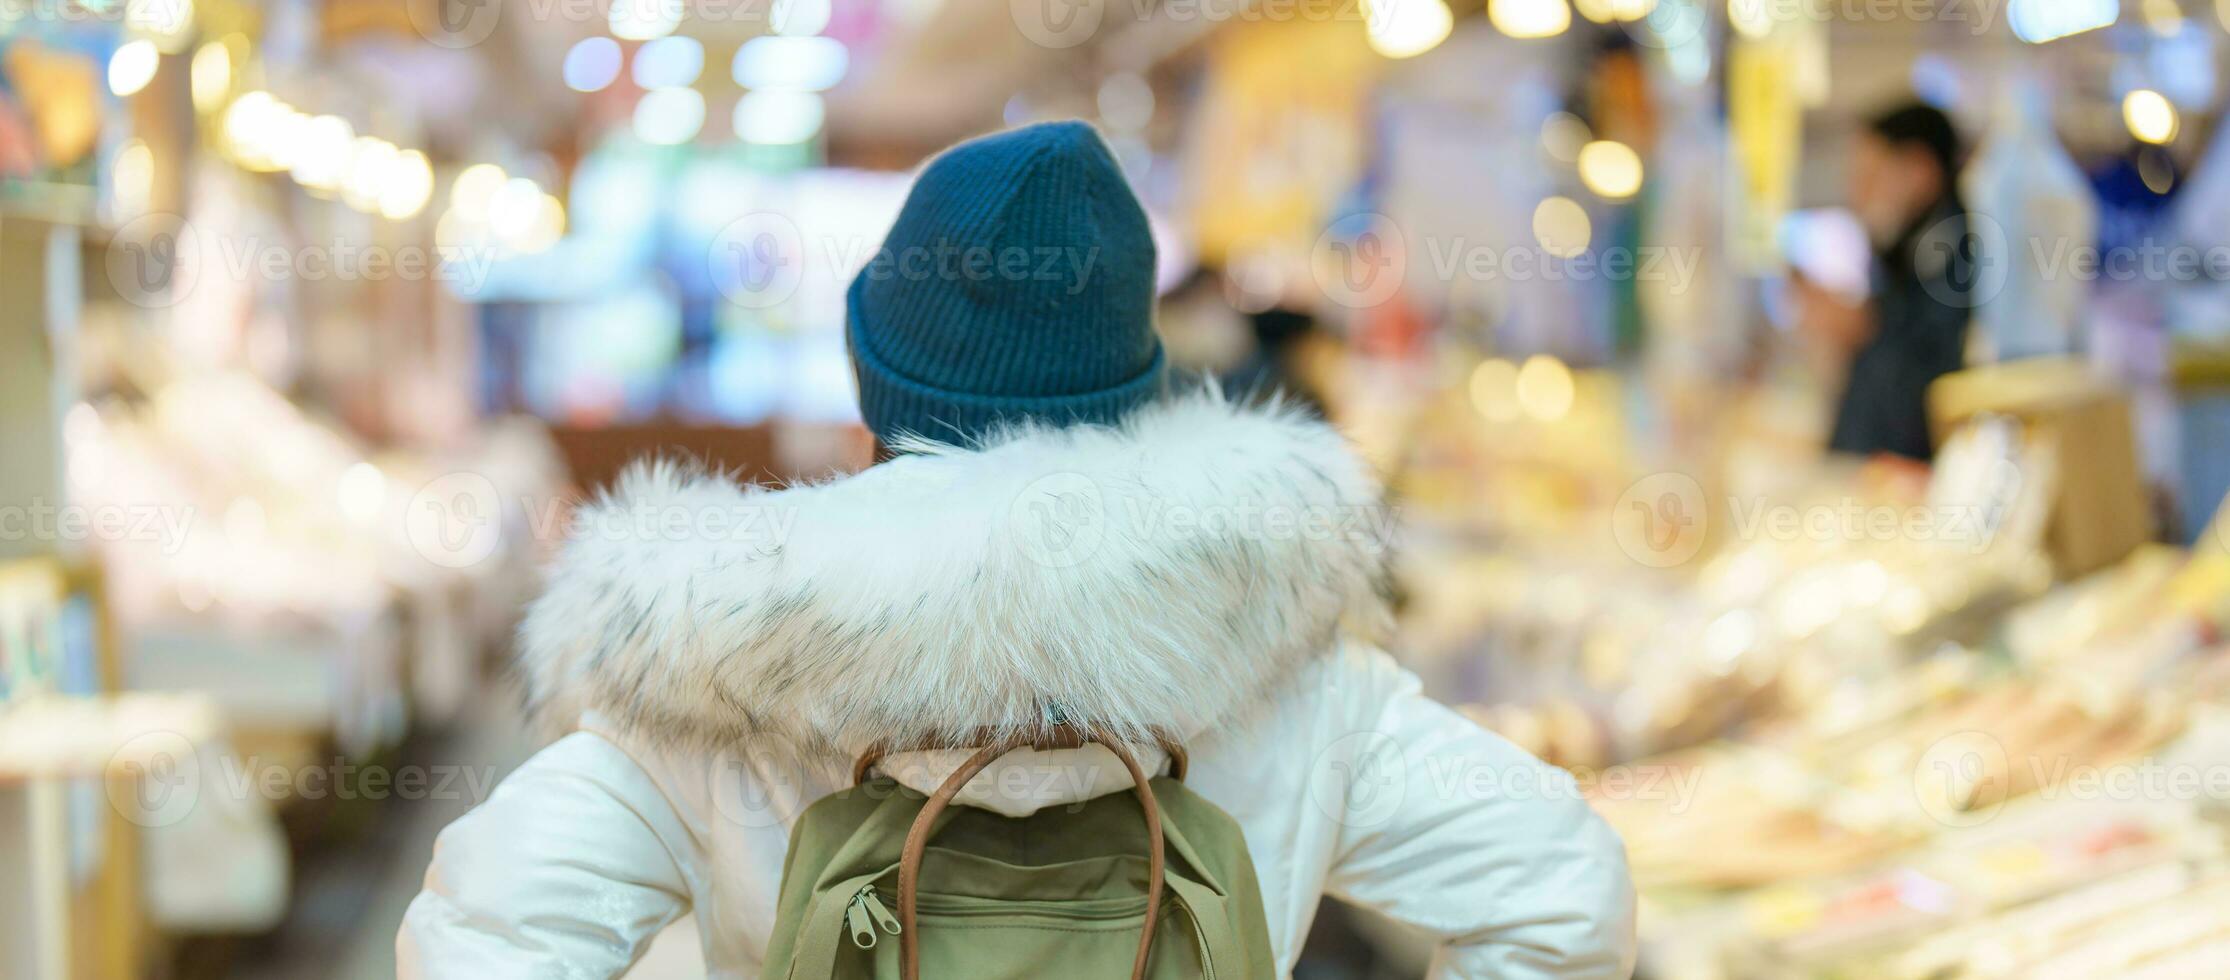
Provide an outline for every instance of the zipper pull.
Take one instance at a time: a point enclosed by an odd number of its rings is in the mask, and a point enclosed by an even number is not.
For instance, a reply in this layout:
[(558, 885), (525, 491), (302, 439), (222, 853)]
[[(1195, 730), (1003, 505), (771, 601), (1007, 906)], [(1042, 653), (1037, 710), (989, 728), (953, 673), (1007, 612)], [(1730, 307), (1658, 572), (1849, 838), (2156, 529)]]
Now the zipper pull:
[(852, 900), (846, 911), (845, 920), (847, 929), (855, 946), (864, 949), (872, 948), (878, 941), (873, 921), (862, 900), (867, 893), (863, 892)]
[(897, 935), (902, 931), (900, 921), (879, 899), (872, 887), (862, 891), (861, 897), (868, 912), (879, 927), (884, 931), (892, 935)]

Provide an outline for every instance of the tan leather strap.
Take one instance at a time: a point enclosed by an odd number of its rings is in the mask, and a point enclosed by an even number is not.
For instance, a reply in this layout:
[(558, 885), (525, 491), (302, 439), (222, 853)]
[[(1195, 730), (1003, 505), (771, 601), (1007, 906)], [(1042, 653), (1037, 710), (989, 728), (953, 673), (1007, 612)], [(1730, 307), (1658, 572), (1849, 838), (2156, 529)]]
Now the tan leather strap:
[[(1033, 744), (1029, 739), (1012, 738), (982, 747), (959, 768), (928, 799), (913, 824), (906, 839), (899, 868), (898, 899), (899, 936), (901, 948), (902, 980), (920, 980), (917, 916), (918, 892), (922, 863), (936, 819), (972, 779), (1004, 754)], [(1103, 744), (1125, 765), (1135, 782), (1135, 791), (1144, 814), (1149, 839), (1147, 907), (1132, 976), (1133, 980), (1145, 980), (1165, 883), (1164, 837), (1158, 806), (1148, 777), (1127, 747), (1115, 740), (1086, 735), (1078, 741)]]
[[(983, 729), (952, 743), (919, 743), (901, 746), (879, 745), (870, 747), (855, 760), (853, 782), (855, 786), (866, 783), (876, 765), (892, 754), (919, 751), (945, 751), (974, 748), (1006, 740), (1016, 741), (1015, 748), (1027, 747), (1042, 751), (1080, 748), (1095, 739), (1085, 738), (1072, 726), (1064, 725), (1047, 735), (1018, 739), (1008, 736), (1004, 738), (996, 731)], [(1169, 776), (1181, 782), (1185, 780), (1189, 770), (1189, 754), (1179, 742), (1165, 735), (1156, 735), (1156, 742), (1169, 760)]]

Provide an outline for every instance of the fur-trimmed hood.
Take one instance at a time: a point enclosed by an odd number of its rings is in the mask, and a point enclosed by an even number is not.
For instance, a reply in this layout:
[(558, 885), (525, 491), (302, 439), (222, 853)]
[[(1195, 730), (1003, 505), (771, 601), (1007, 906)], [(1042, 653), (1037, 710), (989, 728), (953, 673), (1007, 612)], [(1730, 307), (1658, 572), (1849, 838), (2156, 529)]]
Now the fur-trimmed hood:
[(1387, 519), (1374, 475), (1331, 428), (1284, 409), (1238, 406), (1209, 391), (1144, 408), (1118, 427), (1016, 428), (974, 449), (915, 443), (896, 459), (834, 482), (783, 489), (742, 489), (727, 479), (671, 463), (637, 464), (611, 493), (578, 510), (571, 536), (520, 630), (520, 655), (532, 709), (549, 723), (569, 727), (586, 709), (645, 737), (723, 744), (760, 734), (792, 739), (802, 748), (856, 753), (869, 746), (957, 739), (980, 728), (1034, 729), (1055, 704), (1074, 722), (1135, 740), (1157, 730), (1184, 737), (1233, 720), (1273, 695), (1297, 666), (1328, 651), (1341, 621), (1372, 629), (1382, 626)]

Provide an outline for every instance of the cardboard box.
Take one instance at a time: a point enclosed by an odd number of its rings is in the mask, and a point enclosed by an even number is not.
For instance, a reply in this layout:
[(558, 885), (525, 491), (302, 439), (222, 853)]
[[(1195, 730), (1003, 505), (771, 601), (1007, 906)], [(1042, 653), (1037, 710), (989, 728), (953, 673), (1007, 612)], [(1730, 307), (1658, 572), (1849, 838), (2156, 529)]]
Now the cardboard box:
[(2060, 577), (2078, 576), (2116, 562), (2154, 535), (2153, 517), (2138, 458), (2131, 405), (2126, 393), (2078, 360), (2041, 358), (1979, 367), (1944, 376), (1930, 387), (1928, 399), (1932, 429), (1939, 444), (1956, 427), (1976, 415), (1993, 414), (2015, 417), (2031, 437), (2050, 444), (2060, 464), (2044, 541)]

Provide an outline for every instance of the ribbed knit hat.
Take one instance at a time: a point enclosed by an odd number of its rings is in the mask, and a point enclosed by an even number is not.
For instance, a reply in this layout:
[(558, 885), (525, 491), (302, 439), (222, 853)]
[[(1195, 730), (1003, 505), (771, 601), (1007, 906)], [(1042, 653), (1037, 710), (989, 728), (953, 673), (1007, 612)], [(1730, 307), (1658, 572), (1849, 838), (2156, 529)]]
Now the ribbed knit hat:
[(1165, 359), (1152, 322), (1155, 253), (1146, 218), (1105, 144), (1086, 123), (1060, 122), (1020, 128), (956, 145), (924, 168), (881, 248), (856, 277), (848, 292), (848, 336), (864, 419), (885, 442), (908, 432), (943, 442), (966, 443), (1004, 421), (1040, 420), (1056, 424), (1111, 422), (1161, 390)]

